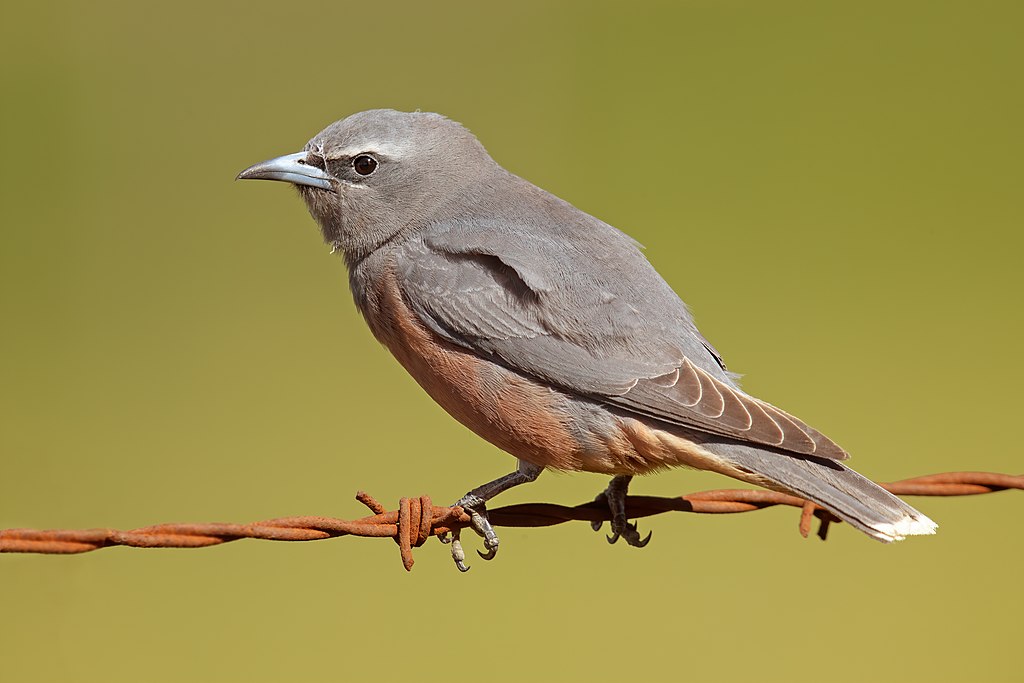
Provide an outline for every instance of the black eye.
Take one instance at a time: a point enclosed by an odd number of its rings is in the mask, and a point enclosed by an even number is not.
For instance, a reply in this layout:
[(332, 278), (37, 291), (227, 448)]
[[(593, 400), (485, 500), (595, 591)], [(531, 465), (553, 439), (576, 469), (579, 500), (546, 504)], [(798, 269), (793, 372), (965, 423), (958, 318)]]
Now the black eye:
[(376, 169), (378, 165), (378, 161), (371, 156), (363, 154), (353, 158), (352, 165), (355, 171), (359, 174), (365, 176), (372, 174)]

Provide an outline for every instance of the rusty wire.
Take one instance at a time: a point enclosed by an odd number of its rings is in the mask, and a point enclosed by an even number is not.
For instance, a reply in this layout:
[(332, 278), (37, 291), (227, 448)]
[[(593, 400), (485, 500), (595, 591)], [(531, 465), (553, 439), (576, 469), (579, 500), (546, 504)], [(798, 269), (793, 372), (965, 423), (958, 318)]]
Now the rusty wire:
[[(429, 497), (401, 498), (398, 511), (388, 511), (369, 494), (360, 491), (355, 498), (371, 510), (373, 515), (353, 520), (313, 516), (288, 517), (247, 524), (163, 524), (126, 531), (108, 529), (64, 530), (0, 529), (0, 553), (76, 554), (113, 546), (152, 548), (191, 548), (215, 545), (244, 538), (284, 541), (312, 541), (348, 535), (392, 538), (399, 545), (403, 566), (409, 571), (413, 564), (412, 548), (420, 546), (431, 536), (439, 536), (470, 525), (470, 517), (459, 507), (434, 506)], [(805, 537), (809, 535), (813, 517), (820, 519), (818, 535), (824, 541), (830, 523), (839, 521), (825, 510), (796, 496), (766, 490), (723, 489), (699, 492), (677, 497), (628, 496), (627, 517), (634, 519), (672, 511), (708, 514), (742, 513), (779, 505), (801, 508), (799, 531)], [(957, 496), (989, 493), (1009, 489), (1024, 489), (1024, 476), (982, 472), (950, 472), (879, 484), (896, 495), (938, 496)], [(572, 521), (609, 521), (610, 512), (606, 504), (591, 501), (574, 507), (545, 503), (517, 504), (489, 510), (489, 519), (494, 526), (513, 527), (545, 527)]]

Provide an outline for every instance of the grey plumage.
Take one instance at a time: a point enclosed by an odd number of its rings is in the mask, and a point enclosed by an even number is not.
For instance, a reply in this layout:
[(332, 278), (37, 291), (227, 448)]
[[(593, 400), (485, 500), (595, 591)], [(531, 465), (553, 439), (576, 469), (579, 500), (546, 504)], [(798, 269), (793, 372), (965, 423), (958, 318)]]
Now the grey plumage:
[[(698, 331), (686, 306), (644, 257), (637, 243), (625, 234), (499, 167), (467, 129), (438, 115), (378, 110), (360, 113), (331, 125), (311, 140), (298, 162), (310, 181), (294, 181), (328, 242), (344, 251), (356, 302), (380, 339), (383, 309), (374, 288), (393, 274), (400, 297), (421, 325), (452, 347), (551, 390), (561, 423), (588, 444), (624, 420), (636, 420), (653, 434), (676, 435), (721, 464), (719, 471), (812, 500), (879, 540), (895, 540), (909, 534), (933, 532), (934, 524), (919, 512), (838, 462), (848, 455), (827, 437), (784, 411), (745, 394), (726, 370), (719, 354)], [(240, 177), (286, 179), (270, 174), (296, 171), (275, 160), (245, 171)], [(364, 178), (354, 170), (357, 156), (370, 154), (379, 168)]]

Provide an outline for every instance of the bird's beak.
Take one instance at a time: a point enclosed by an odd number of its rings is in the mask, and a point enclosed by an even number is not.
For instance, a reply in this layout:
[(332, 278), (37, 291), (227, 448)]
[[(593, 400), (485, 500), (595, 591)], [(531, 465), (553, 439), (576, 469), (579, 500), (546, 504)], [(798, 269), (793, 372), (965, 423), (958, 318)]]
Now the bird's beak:
[(314, 187), (326, 190), (332, 190), (331, 176), (324, 171), (317, 167), (306, 163), (307, 153), (301, 152), (278, 157), (256, 164), (240, 172), (236, 179), (258, 179), (282, 181), (294, 184)]

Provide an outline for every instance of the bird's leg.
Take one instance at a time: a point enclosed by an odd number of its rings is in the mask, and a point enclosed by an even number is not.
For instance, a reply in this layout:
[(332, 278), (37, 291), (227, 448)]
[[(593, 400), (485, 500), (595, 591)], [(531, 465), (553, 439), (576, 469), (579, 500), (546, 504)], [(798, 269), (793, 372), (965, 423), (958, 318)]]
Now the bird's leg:
[[(627, 544), (634, 547), (645, 547), (651, 538), (651, 533), (641, 540), (636, 524), (629, 524), (626, 515), (626, 498), (632, 475), (618, 475), (613, 477), (606, 490), (596, 497), (595, 501), (607, 504), (612, 514), (611, 527), (612, 535), (607, 537), (609, 543), (614, 544), (620, 537), (626, 540)], [(590, 524), (595, 531), (600, 530), (603, 522), (595, 521)]]
[[(484, 560), (492, 560), (498, 551), (499, 539), (487, 517), (486, 502), (501, 493), (516, 486), (536, 480), (543, 470), (542, 467), (520, 460), (516, 471), (473, 489), (452, 505), (460, 507), (471, 517), (471, 528), (484, 539), (485, 553), (477, 551)], [(465, 555), (461, 544), (459, 530), (454, 530), (450, 541), (446, 538), (441, 538), (442, 542), (451, 543), (452, 557), (460, 571), (466, 571), (470, 568), (464, 563)]]

